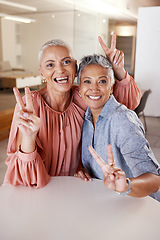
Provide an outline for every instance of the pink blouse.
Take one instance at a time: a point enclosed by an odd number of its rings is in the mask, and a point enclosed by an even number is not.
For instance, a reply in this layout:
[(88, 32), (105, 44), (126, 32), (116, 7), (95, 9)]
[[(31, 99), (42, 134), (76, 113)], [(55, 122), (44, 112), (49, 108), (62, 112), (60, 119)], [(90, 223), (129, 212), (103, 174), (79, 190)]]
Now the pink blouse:
[[(78, 86), (72, 86), (72, 96), (70, 104), (64, 112), (56, 112), (46, 103), (38, 91), (33, 91), (32, 96), (35, 112), (40, 119), (40, 127), (36, 141), (36, 150), (31, 153), (23, 153), (16, 149), (17, 128), (15, 124), (15, 115), (14, 113), (9, 139), (7, 153), (8, 157), (6, 163), (8, 166), (3, 184), (9, 183), (15, 185), (33, 186), (37, 188), (45, 186), (49, 181), (51, 176), (64, 176), (73, 175), (77, 171), (78, 165), (81, 159), (81, 134), (85, 111), (87, 107), (79, 95), (79, 90)], [(140, 100), (140, 92), (134, 80), (127, 74), (127, 77), (121, 81), (116, 81), (114, 92), (115, 97), (117, 98), (119, 102), (124, 103), (133, 110), (137, 106)], [(15, 112), (18, 111), (18, 105), (16, 105)]]

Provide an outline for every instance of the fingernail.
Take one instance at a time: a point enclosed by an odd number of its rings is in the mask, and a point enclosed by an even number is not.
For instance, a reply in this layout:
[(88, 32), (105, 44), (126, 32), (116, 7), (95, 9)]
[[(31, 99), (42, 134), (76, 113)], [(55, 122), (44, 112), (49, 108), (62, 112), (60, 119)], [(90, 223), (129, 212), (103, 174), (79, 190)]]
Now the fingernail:
[(24, 112), (23, 115), (24, 117), (28, 117), (28, 113)]

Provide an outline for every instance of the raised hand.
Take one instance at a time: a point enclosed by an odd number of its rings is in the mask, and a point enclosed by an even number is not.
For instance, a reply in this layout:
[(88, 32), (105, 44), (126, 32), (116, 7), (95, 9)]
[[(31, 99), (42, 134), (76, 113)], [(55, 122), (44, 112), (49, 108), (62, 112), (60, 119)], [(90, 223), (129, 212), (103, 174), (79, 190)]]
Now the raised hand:
[(25, 97), (26, 103), (24, 103), (20, 93), (18, 89), (16, 88), (13, 89), (16, 100), (18, 104), (20, 110), (16, 113), (16, 122), (17, 126), (23, 135), (33, 135), (37, 134), (38, 131), (40, 126), (40, 118), (36, 116), (33, 105), (32, 100), (30, 89), (27, 87), (25, 87)]
[(125, 172), (123, 171), (115, 165), (111, 144), (107, 146), (108, 164), (106, 164), (103, 160), (96, 152), (91, 145), (89, 148), (89, 150), (93, 157), (101, 168), (104, 175), (104, 182), (105, 186), (111, 190), (113, 190), (119, 192), (125, 192), (128, 188), (128, 184), (126, 180)]
[(121, 80), (125, 78), (126, 74), (126, 72), (124, 68), (124, 53), (121, 51), (116, 49), (116, 35), (114, 32), (112, 35), (111, 43), (111, 47), (109, 48), (107, 47), (100, 36), (98, 38), (100, 44), (105, 53), (105, 54), (109, 59), (112, 64), (113, 69), (114, 71), (115, 77), (119, 80)]

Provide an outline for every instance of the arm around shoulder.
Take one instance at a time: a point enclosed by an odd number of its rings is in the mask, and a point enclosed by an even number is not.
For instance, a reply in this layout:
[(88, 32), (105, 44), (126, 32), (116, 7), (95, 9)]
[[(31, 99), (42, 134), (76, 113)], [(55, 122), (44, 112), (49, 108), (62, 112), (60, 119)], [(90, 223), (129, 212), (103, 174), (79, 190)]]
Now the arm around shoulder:
[(132, 110), (133, 110), (139, 105), (141, 97), (141, 93), (140, 90), (137, 85), (133, 78), (126, 72), (126, 77), (122, 80), (120, 81), (116, 79), (114, 87), (113, 93), (117, 101), (123, 104), (128, 108)]

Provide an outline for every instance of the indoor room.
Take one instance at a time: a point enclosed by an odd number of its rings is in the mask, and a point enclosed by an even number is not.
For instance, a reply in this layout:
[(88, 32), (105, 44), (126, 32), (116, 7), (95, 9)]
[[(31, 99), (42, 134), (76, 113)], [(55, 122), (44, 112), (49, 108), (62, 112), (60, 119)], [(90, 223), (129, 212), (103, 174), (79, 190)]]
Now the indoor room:
[[(85, 55), (99, 54), (106, 55), (99, 42), (98, 37), (99, 35), (108, 48), (112, 47), (114, 32), (116, 35), (116, 45), (114, 50), (121, 50), (124, 54), (124, 69), (134, 80), (141, 92), (141, 96), (137, 105), (133, 110), (136, 114), (142, 123), (145, 131), (144, 135), (148, 142), (158, 163), (160, 164), (160, 83), (159, 63), (160, 49), (159, 43), (160, 41), (160, 0), (154, 0), (58, 0), (60, 1), (52, 0), (0, 0), (0, 187), (3, 183), (7, 167), (5, 162), (7, 158), (7, 149), (12, 120), (16, 103), (16, 99), (13, 92), (15, 86), (20, 92), (21, 96), (25, 96), (25, 87), (28, 86), (32, 92), (39, 91), (46, 86), (46, 80), (44, 79), (40, 70), (38, 55), (43, 44), (52, 39), (60, 39), (66, 42), (72, 50), (74, 59), (76, 59), (78, 66)], [(60, 213), (56, 226), (55, 240), (67, 239), (104, 239), (104, 233), (105, 223), (96, 221), (98, 231), (95, 229), (89, 238), (91, 229), (87, 230), (87, 218), (82, 225), (85, 231), (75, 238), (78, 230), (75, 220), (75, 227), (73, 219), (76, 219), (76, 214), (72, 212), (73, 216), (72, 223), (65, 217), (66, 224), (70, 232), (73, 231), (69, 238), (66, 228), (63, 234), (58, 235), (61, 230), (58, 222), (63, 215)], [(133, 227), (132, 232), (140, 230), (141, 220), (151, 217), (145, 213), (147, 208), (155, 205), (151, 202), (144, 202), (144, 208), (140, 214), (136, 209), (143, 205), (138, 199), (130, 203), (127, 198), (123, 203), (120, 201), (124, 208), (126, 202), (127, 209), (123, 216), (127, 218), (127, 211), (131, 212), (128, 205), (131, 204), (133, 212), (137, 212), (139, 219)], [(104, 219), (104, 212), (95, 205), (97, 204), (105, 206), (104, 199), (98, 199), (93, 188), (88, 191), (88, 187), (84, 187), (86, 191), (91, 192), (90, 198), (86, 198), (88, 204), (93, 193), (97, 202), (91, 203), (91, 207), (95, 207), (98, 218)], [(25, 239), (51, 239), (47, 226), (43, 229), (42, 234), (37, 234), (38, 228), (36, 225), (33, 236), (28, 232)], [(151, 227), (146, 219), (146, 229), (148, 226), (148, 237), (142, 232), (137, 235), (133, 235), (133, 239), (150, 239), (156, 229), (156, 225)], [(44, 215), (46, 220), (46, 211), (49, 215), (50, 229), (52, 220), (46, 205), (41, 213), (38, 212), (39, 208), (44, 207), (41, 201), (36, 209), (39, 220), (33, 216), (33, 218), (41, 226), (40, 220)], [(67, 192), (70, 181), (70, 179), (65, 182), (66, 189), (64, 190), (69, 210), (73, 207), (74, 211), (77, 211), (75, 203), (69, 203), (69, 193), (72, 195), (71, 189)], [(23, 239), (21, 230), (19, 237), (15, 231), (16, 227), (14, 224), (10, 231), (14, 233), (15, 238), (11, 238), (11, 234), (4, 236), (0, 234), (0, 238), (4, 240), (16, 239)], [(110, 215), (113, 209), (123, 215), (123, 212), (115, 204), (112, 209), (107, 208)], [(75, 201), (77, 201), (79, 194), (84, 194), (82, 190), (82, 186), (79, 182), (80, 193), (75, 189)], [(97, 193), (107, 198), (101, 185)], [(63, 204), (66, 205), (56, 197), (55, 204), (61, 203), (62, 211), (65, 211)], [(58, 194), (58, 186), (61, 190), (61, 182), (55, 178), (57, 182), (56, 194)], [(112, 236), (111, 228), (112, 218), (108, 228), (108, 236)], [(123, 240), (132, 238), (129, 234), (128, 230)], [(39, 194), (45, 203), (45, 192)], [(72, 85), (77, 86), (77, 74)], [(28, 196), (26, 191), (21, 200), (23, 201)], [(15, 206), (18, 210), (18, 203), (16, 206), (16, 198), (13, 199)], [(115, 222), (121, 222), (120, 214)], [(19, 189), (17, 194), (21, 199), (21, 193)], [(47, 200), (47, 205), (52, 204), (51, 200)], [(37, 143), (37, 148), (41, 148), (41, 143)], [(85, 205), (85, 196), (81, 201)], [(31, 198), (26, 204), (32, 204)], [(80, 220), (83, 219), (79, 210)], [(93, 211), (90, 218), (94, 219)], [(11, 219), (14, 223), (14, 217), (11, 215)], [(33, 191), (29, 190), (33, 198)], [(60, 206), (56, 210), (61, 212)], [(151, 214), (156, 214), (154, 209)], [(136, 221), (136, 215), (132, 218)], [(74, 230), (69, 224), (73, 224)], [(154, 239), (158, 240), (158, 234)], [(70, 188), (74, 187), (71, 182)], [(17, 168), (17, 174), (19, 174), (19, 169)], [(8, 195), (9, 199), (11, 200), (11, 195)], [(96, 186), (99, 187), (99, 180)], [(23, 205), (22, 212), (25, 212)], [(49, 169), (54, 168), (50, 165)], [(37, 201), (39, 196), (36, 194)], [(6, 189), (1, 192), (7, 192)], [(121, 232), (120, 227), (117, 230)], [(117, 232), (115, 236), (119, 237)], [(30, 219), (28, 215), (26, 219)], [(89, 214), (88, 210), (85, 211)]]

